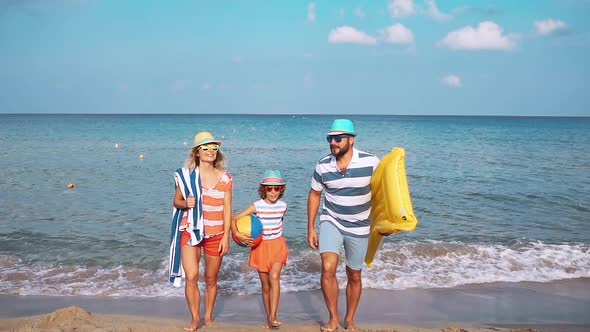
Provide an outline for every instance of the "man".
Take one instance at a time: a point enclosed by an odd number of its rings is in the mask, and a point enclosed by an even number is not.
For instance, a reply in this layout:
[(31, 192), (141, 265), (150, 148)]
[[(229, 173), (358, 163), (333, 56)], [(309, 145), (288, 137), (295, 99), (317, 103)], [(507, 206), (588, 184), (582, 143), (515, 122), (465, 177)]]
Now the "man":
[[(346, 297), (347, 308), (343, 326), (350, 331), (359, 331), (355, 323), (355, 316), (362, 290), (361, 276), (362, 266), (367, 249), (370, 224), (369, 218), (371, 207), (371, 198), (370, 183), (372, 175), (379, 162), (376, 156), (354, 148), (356, 133), (353, 122), (346, 119), (335, 119), (327, 136), (331, 153), (318, 161), (312, 179), (308, 199), (308, 243), (313, 250), (319, 248), (322, 262), (321, 285), (324, 298), (329, 314), (329, 320), (320, 330), (325, 332), (336, 331), (339, 326), (338, 299), (338, 282), (336, 275), (340, 250), (344, 245), (347, 278)], [(319, 240), (315, 225), (322, 193), (325, 189), (325, 198), (319, 225)]]

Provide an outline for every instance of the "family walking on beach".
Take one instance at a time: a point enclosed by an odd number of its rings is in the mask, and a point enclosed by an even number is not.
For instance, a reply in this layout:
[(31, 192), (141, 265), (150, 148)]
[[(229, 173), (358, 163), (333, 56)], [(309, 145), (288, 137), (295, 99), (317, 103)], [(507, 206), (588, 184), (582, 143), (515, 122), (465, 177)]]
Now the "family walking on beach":
[[(288, 259), (288, 245), (282, 234), (284, 217), (287, 211), (287, 204), (281, 200), (286, 190), (286, 185), (279, 170), (266, 170), (258, 188), (259, 199), (237, 214), (232, 215), (232, 176), (224, 169), (224, 156), (221, 150), (222, 142), (207, 131), (195, 135), (195, 143), (184, 166), (175, 172), (176, 189), (173, 202), (174, 208), (171, 236), (169, 270), (170, 281), (179, 288), (183, 277), (185, 281), (185, 297), (192, 319), (185, 331), (195, 331), (201, 326), (200, 303), (201, 297), (198, 285), (201, 256), (205, 261), (205, 308), (203, 324), (208, 327), (215, 326), (213, 315), (217, 293), (218, 276), (223, 258), (230, 249), (230, 229), (237, 241), (251, 248), (249, 266), (258, 270), (262, 291), (262, 297), (267, 319), (263, 327), (273, 329), (282, 326), (277, 316), (280, 294), (280, 274)], [(319, 330), (326, 332), (336, 331), (340, 325), (338, 305), (338, 281), (336, 277), (340, 251), (344, 247), (347, 280), (346, 295), (347, 307), (343, 322), (347, 331), (359, 331), (354, 319), (362, 292), (361, 273), (369, 237), (371, 201), (370, 180), (379, 160), (375, 155), (357, 150), (354, 145), (357, 134), (352, 121), (345, 119), (335, 119), (326, 137), (331, 152), (317, 162), (312, 176), (307, 205), (308, 225), (308, 244), (313, 249), (319, 249), (321, 260), (321, 287), (330, 318)], [(235, 220), (248, 215), (255, 215), (261, 220), (263, 228), (262, 241), (256, 247), (251, 237), (238, 231)], [(324, 202), (317, 231), (315, 223), (321, 200), (324, 191)]]

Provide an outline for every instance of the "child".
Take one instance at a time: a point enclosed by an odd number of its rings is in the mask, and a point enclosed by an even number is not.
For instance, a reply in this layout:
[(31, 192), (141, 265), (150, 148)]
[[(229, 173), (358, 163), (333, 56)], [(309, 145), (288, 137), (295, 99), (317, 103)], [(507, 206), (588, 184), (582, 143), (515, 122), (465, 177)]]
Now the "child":
[(248, 246), (252, 246), (253, 239), (237, 231), (236, 220), (245, 215), (254, 214), (260, 219), (263, 225), (263, 238), (259, 245), (251, 249), (249, 261), (249, 266), (258, 270), (262, 288), (262, 297), (267, 316), (267, 323), (262, 327), (273, 328), (281, 327), (281, 322), (277, 320), (277, 315), (280, 293), (280, 275), (282, 268), (287, 263), (288, 251), (287, 243), (282, 235), (283, 219), (287, 211), (287, 205), (284, 201), (280, 200), (284, 194), (286, 187), (279, 170), (266, 170), (262, 181), (258, 189), (258, 193), (261, 199), (252, 204), (232, 218), (231, 229), (237, 239)]

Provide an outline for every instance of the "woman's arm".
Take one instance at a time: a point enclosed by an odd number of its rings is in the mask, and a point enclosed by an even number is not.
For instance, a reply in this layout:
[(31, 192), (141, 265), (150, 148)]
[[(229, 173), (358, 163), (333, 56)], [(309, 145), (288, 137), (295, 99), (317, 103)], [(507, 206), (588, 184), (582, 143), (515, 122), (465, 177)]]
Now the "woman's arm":
[(173, 201), (173, 206), (179, 209), (183, 209), (194, 208), (195, 206), (195, 199), (193, 196), (189, 196), (187, 200), (184, 199), (181, 191), (180, 187), (176, 187), (175, 195)]
[(229, 250), (229, 240), (231, 224), (232, 198), (232, 189), (225, 192), (224, 199), (223, 215), (224, 221), (224, 230), (223, 237), (219, 245), (218, 249), (223, 257)]

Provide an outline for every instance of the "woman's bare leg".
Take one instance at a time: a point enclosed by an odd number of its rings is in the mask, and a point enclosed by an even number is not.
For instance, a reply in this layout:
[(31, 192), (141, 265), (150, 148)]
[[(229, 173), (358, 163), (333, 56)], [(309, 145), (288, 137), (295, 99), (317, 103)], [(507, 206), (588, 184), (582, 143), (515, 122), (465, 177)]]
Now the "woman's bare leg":
[(190, 326), (184, 328), (188, 331), (193, 331), (197, 330), (200, 324), (200, 291), (198, 287), (199, 275), (199, 265), (201, 253), (200, 248), (186, 245), (181, 246), (181, 259), (186, 278), (185, 283), (185, 296), (192, 320)]
[(204, 314), (205, 325), (209, 327), (215, 326), (213, 319), (213, 314), (217, 295), (218, 285), (218, 276), (220, 269), (222, 261), (222, 256), (212, 256), (205, 254), (205, 281), (206, 285), (205, 298), (205, 316)]

